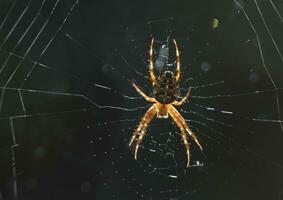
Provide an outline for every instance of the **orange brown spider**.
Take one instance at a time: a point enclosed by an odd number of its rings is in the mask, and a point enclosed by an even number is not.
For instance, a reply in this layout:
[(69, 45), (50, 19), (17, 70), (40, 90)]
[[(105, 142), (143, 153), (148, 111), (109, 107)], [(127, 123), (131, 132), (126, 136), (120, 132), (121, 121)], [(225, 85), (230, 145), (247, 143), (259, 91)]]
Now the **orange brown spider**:
[(187, 167), (189, 166), (190, 160), (190, 153), (189, 144), (187, 138), (187, 134), (192, 137), (202, 151), (202, 148), (195, 134), (191, 130), (184, 119), (174, 106), (180, 106), (186, 102), (190, 94), (190, 88), (186, 95), (181, 100), (177, 100), (179, 97), (179, 91), (180, 69), (180, 60), (178, 47), (175, 38), (173, 41), (175, 46), (176, 52), (176, 70), (175, 75), (172, 71), (164, 70), (166, 71), (161, 71), (159, 76), (155, 77), (154, 71), (153, 56), (153, 47), (154, 39), (152, 39), (151, 42), (149, 54), (149, 66), (150, 80), (152, 84), (153, 92), (154, 97), (150, 97), (145, 94), (136, 84), (132, 84), (136, 91), (146, 100), (154, 104), (147, 110), (141, 121), (139, 125), (134, 132), (129, 144), (130, 147), (137, 136), (138, 136), (137, 142), (136, 142), (134, 158), (137, 160), (137, 153), (141, 142), (145, 134), (148, 125), (156, 115), (157, 118), (167, 118), (170, 116), (173, 120), (175, 124), (179, 127), (184, 144), (186, 149), (187, 157)]

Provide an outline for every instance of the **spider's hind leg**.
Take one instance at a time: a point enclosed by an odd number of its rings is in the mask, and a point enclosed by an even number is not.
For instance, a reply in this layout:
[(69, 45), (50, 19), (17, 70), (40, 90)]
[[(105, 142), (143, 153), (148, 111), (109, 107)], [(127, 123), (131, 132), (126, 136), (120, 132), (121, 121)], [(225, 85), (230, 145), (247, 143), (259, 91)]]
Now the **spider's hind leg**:
[(180, 127), (181, 135), (186, 149), (187, 159), (187, 167), (189, 167), (190, 161), (190, 148), (187, 138), (185, 131), (185, 130), (181, 125)]
[(146, 129), (148, 125), (154, 117), (157, 111), (157, 110), (155, 106), (156, 105), (152, 105), (145, 114), (140, 123), (138, 127), (133, 134), (133, 135), (129, 144), (130, 147), (140, 131), (141, 133), (138, 138), (135, 148), (135, 156), (134, 156), (137, 161), (137, 154), (139, 147), (140, 144), (145, 134), (146, 130)]
[(171, 112), (173, 112), (178, 121), (181, 123), (187, 132), (189, 136), (190, 135), (193, 138), (194, 142), (198, 145), (201, 150), (203, 150), (203, 149), (199, 141), (198, 140), (197, 136), (193, 133), (187, 124), (185, 120), (181, 115), (176, 109), (174, 106), (171, 106), (170, 108)]
[(187, 167), (189, 167), (190, 161), (190, 147), (187, 139), (187, 135), (185, 131), (185, 128), (178, 118), (174, 112), (170, 107), (168, 110), (169, 115), (170, 115), (177, 126), (179, 127), (183, 141), (186, 149), (187, 159)]
[(186, 148), (187, 154), (187, 168), (189, 165), (190, 161), (190, 157), (189, 144), (187, 140), (187, 135), (185, 131), (187, 131), (189, 135), (190, 135), (200, 148), (202, 151), (202, 147), (199, 142), (195, 134), (191, 131), (186, 123), (186, 122), (179, 112), (176, 110), (174, 106), (170, 106), (168, 110), (169, 115), (171, 116), (175, 123), (180, 129), (183, 140)]

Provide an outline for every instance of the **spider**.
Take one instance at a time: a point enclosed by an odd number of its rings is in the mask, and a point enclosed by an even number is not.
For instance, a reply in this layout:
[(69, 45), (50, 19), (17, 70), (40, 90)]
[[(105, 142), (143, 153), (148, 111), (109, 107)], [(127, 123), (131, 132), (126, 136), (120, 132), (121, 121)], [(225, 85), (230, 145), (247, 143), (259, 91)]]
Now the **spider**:
[(135, 148), (134, 158), (137, 160), (137, 154), (139, 147), (146, 132), (147, 126), (152, 121), (155, 116), (158, 118), (167, 118), (170, 116), (174, 122), (180, 130), (183, 141), (186, 149), (187, 159), (187, 168), (190, 163), (190, 149), (187, 137), (187, 134), (192, 137), (201, 150), (203, 149), (198, 140), (196, 136), (191, 130), (184, 119), (174, 106), (180, 106), (184, 104), (187, 100), (190, 94), (190, 87), (185, 96), (178, 101), (180, 90), (179, 92), (180, 69), (180, 60), (178, 47), (175, 39), (173, 39), (176, 51), (176, 70), (174, 74), (172, 71), (166, 70), (161, 71), (157, 78), (154, 73), (153, 54), (153, 49), (154, 39), (152, 38), (150, 46), (149, 57), (149, 77), (152, 84), (153, 93), (153, 97), (147, 96), (134, 82), (132, 84), (136, 91), (147, 101), (153, 104), (147, 111), (141, 120), (138, 126), (134, 132), (129, 144), (130, 147), (135, 140), (137, 136), (138, 137)]

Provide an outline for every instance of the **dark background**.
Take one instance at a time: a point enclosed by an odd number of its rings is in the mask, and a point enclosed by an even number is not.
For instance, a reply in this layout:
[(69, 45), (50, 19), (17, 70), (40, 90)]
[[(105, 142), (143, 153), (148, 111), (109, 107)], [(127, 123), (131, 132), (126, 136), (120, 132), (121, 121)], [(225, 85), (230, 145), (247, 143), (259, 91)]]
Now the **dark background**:
[[(224, 0), (210, 1), (206, 0), (154, 1), (121, 1), (107, 0), (102, 1), (86, 0), (78, 2), (62, 29), (59, 29), (74, 1), (60, 1), (46, 27), (8, 86), (17, 90), (50, 39), (56, 34), (53, 42), (39, 61), (46, 67), (37, 65), (23, 88), (36, 90), (36, 92), (22, 92), (28, 116), (24, 118), (18, 91), (6, 90), (0, 122), (0, 200), (16, 199), (13, 184), (17, 182), (17, 192), (18, 199), (151, 199), (194, 199), (281, 200), (283, 184), (283, 135), (278, 123), (266, 122), (256, 122), (250, 119), (279, 119), (274, 88), (263, 66), (255, 34), (240, 8), (232, 1)], [(204, 152), (200, 153), (192, 141), (191, 154), (192, 164), (199, 160), (204, 166), (186, 168), (186, 156), (177, 128), (168, 120), (154, 120), (143, 142), (144, 146), (139, 152), (139, 160), (135, 161), (128, 143), (132, 133), (146, 109), (131, 111), (98, 108), (80, 96), (70, 95), (59, 95), (37, 92), (45, 91), (83, 95), (97, 104), (133, 108), (148, 105), (143, 99), (131, 100), (121, 95), (138, 96), (127, 80), (134, 81), (150, 94), (150, 83), (143, 75), (136, 74), (135, 69), (147, 76), (148, 45), (152, 35), (159, 41), (164, 42), (168, 35), (175, 37), (180, 47), (182, 64), (182, 94), (190, 86), (194, 86), (190, 103), (184, 105), (182, 114), (186, 119), (193, 120), (189, 125), (198, 136), (204, 147)], [(55, 0), (46, 1), (37, 21), (17, 49), (12, 49), (38, 11), (42, 1), (30, 1), (27, 12), (8, 40), (4, 43), (6, 37), (27, 5), (29, 1), (18, 1), (0, 33), (1, 50), (0, 59), (2, 67), (10, 52), (23, 56), (32, 40), (36, 37), (55, 4)], [(260, 39), (266, 66), (277, 86), (279, 99), (282, 104), (282, 62), (269, 36), (253, 1), (238, 1), (243, 5)], [(283, 46), (281, 35), (283, 30), (280, 20), (269, 1), (259, 1), (261, 10), (280, 50)], [(1, 87), (5, 83), (17, 64), (22, 59), (13, 55), (9, 60), (8, 66), (1, 74), (0, 79)], [(4, 20), (13, 1), (0, 1), (0, 20)], [(203, 110), (201, 106), (218, 108), (249, 117), (245, 118), (236, 115), (224, 115), (219, 112)], [(247, 95), (217, 98), (198, 98), (224, 94), (247, 93)], [(15, 150), (16, 159), (17, 177), (13, 176), (11, 150)], [(15, 129), (17, 147), (12, 147), (11, 120)], [(212, 87), (200, 87), (219, 80), (225, 83)], [(273, 1), (282, 14), (283, 2)], [(94, 86), (93, 82), (113, 89), (111, 91)], [(219, 27), (213, 28), (212, 23), (214, 19), (219, 19)], [(169, 152), (173, 153), (175, 161), (165, 154)], [(250, 92), (270, 90), (256, 95)], [(148, 149), (155, 149), (158, 153), (152, 154)], [(159, 145), (166, 142), (169, 137), (171, 141), (166, 145)], [(178, 179), (170, 178), (169, 174), (176, 175)], [(124, 118), (132, 121), (123, 123)], [(157, 50), (161, 43), (156, 42)], [(125, 63), (123, 57), (129, 64)]]

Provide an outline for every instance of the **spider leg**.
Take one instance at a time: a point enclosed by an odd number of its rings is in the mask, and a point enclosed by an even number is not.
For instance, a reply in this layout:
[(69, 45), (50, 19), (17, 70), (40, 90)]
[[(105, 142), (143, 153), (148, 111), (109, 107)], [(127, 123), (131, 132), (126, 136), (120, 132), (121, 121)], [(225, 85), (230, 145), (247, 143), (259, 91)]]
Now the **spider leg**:
[(173, 105), (179, 106), (185, 103), (186, 101), (187, 103), (187, 100), (190, 95), (191, 87), (190, 87), (187, 92), (185, 96), (179, 101), (175, 101), (174, 100)]
[(175, 46), (176, 52), (176, 62), (177, 66), (176, 73), (176, 81), (179, 81), (180, 77), (180, 61), (179, 50), (175, 39), (173, 39), (173, 41)]
[(154, 98), (148, 96), (134, 83), (132, 84), (133, 86), (140, 95), (145, 99), (150, 102), (155, 103), (156, 102)]
[[(146, 124), (142, 127), (141, 131), (141, 135), (140, 133), (138, 140), (136, 144), (135, 150), (135, 154), (134, 157), (136, 161), (137, 159), (137, 153), (141, 142), (145, 134), (147, 126), (149, 125), (147, 124)], [(153, 119), (154, 115), (152, 115), (151, 120), (150, 118), (148, 123)]]
[(178, 118), (174, 112), (170, 107), (168, 110), (169, 115), (170, 115), (177, 126), (179, 127), (183, 141), (186, 149), (187, 157), (187, 167), (189, 167), (190, 161), (190, 147), (188, 142), (187, 137), (184, 126), (183, 125)]
[(154, 74), (154, 70), (153, 57), (153, 48), (154, 38), (152, 38), (150, 48), (149, 55), (150, 53), (149, 58), (149, 63), (150, 61), (149, 69), (150, 75), (150, 79), (153, 85), (155, 84), (156, 79)]
[(141, 133), (138, 139), (135, 149), (135, 159), (137, 159), (137, 152), (140, 144), (145, 134), (146, 129), (148, 125), (151, 121), (155, 115), (157, 111), (157, 110), (155, 106), (156, 105), (152, 105), (145, 114), (140, 123), (138, 127), (133, 134), (133, 135), (129, 144), (130, 147), (132, 144), (139, 132), (141, 132)]
[(193, 139), (199, 147), (202, 151), (203, 149), (197, 138), (197, 137), (191, 130), (188, 126), (185, 120), (181, 115), (176, 109), (174, 106), (170, 106), (169, 108), (171, 112), (173, 112), (176, 117), (184, 127), (187, 132)]

